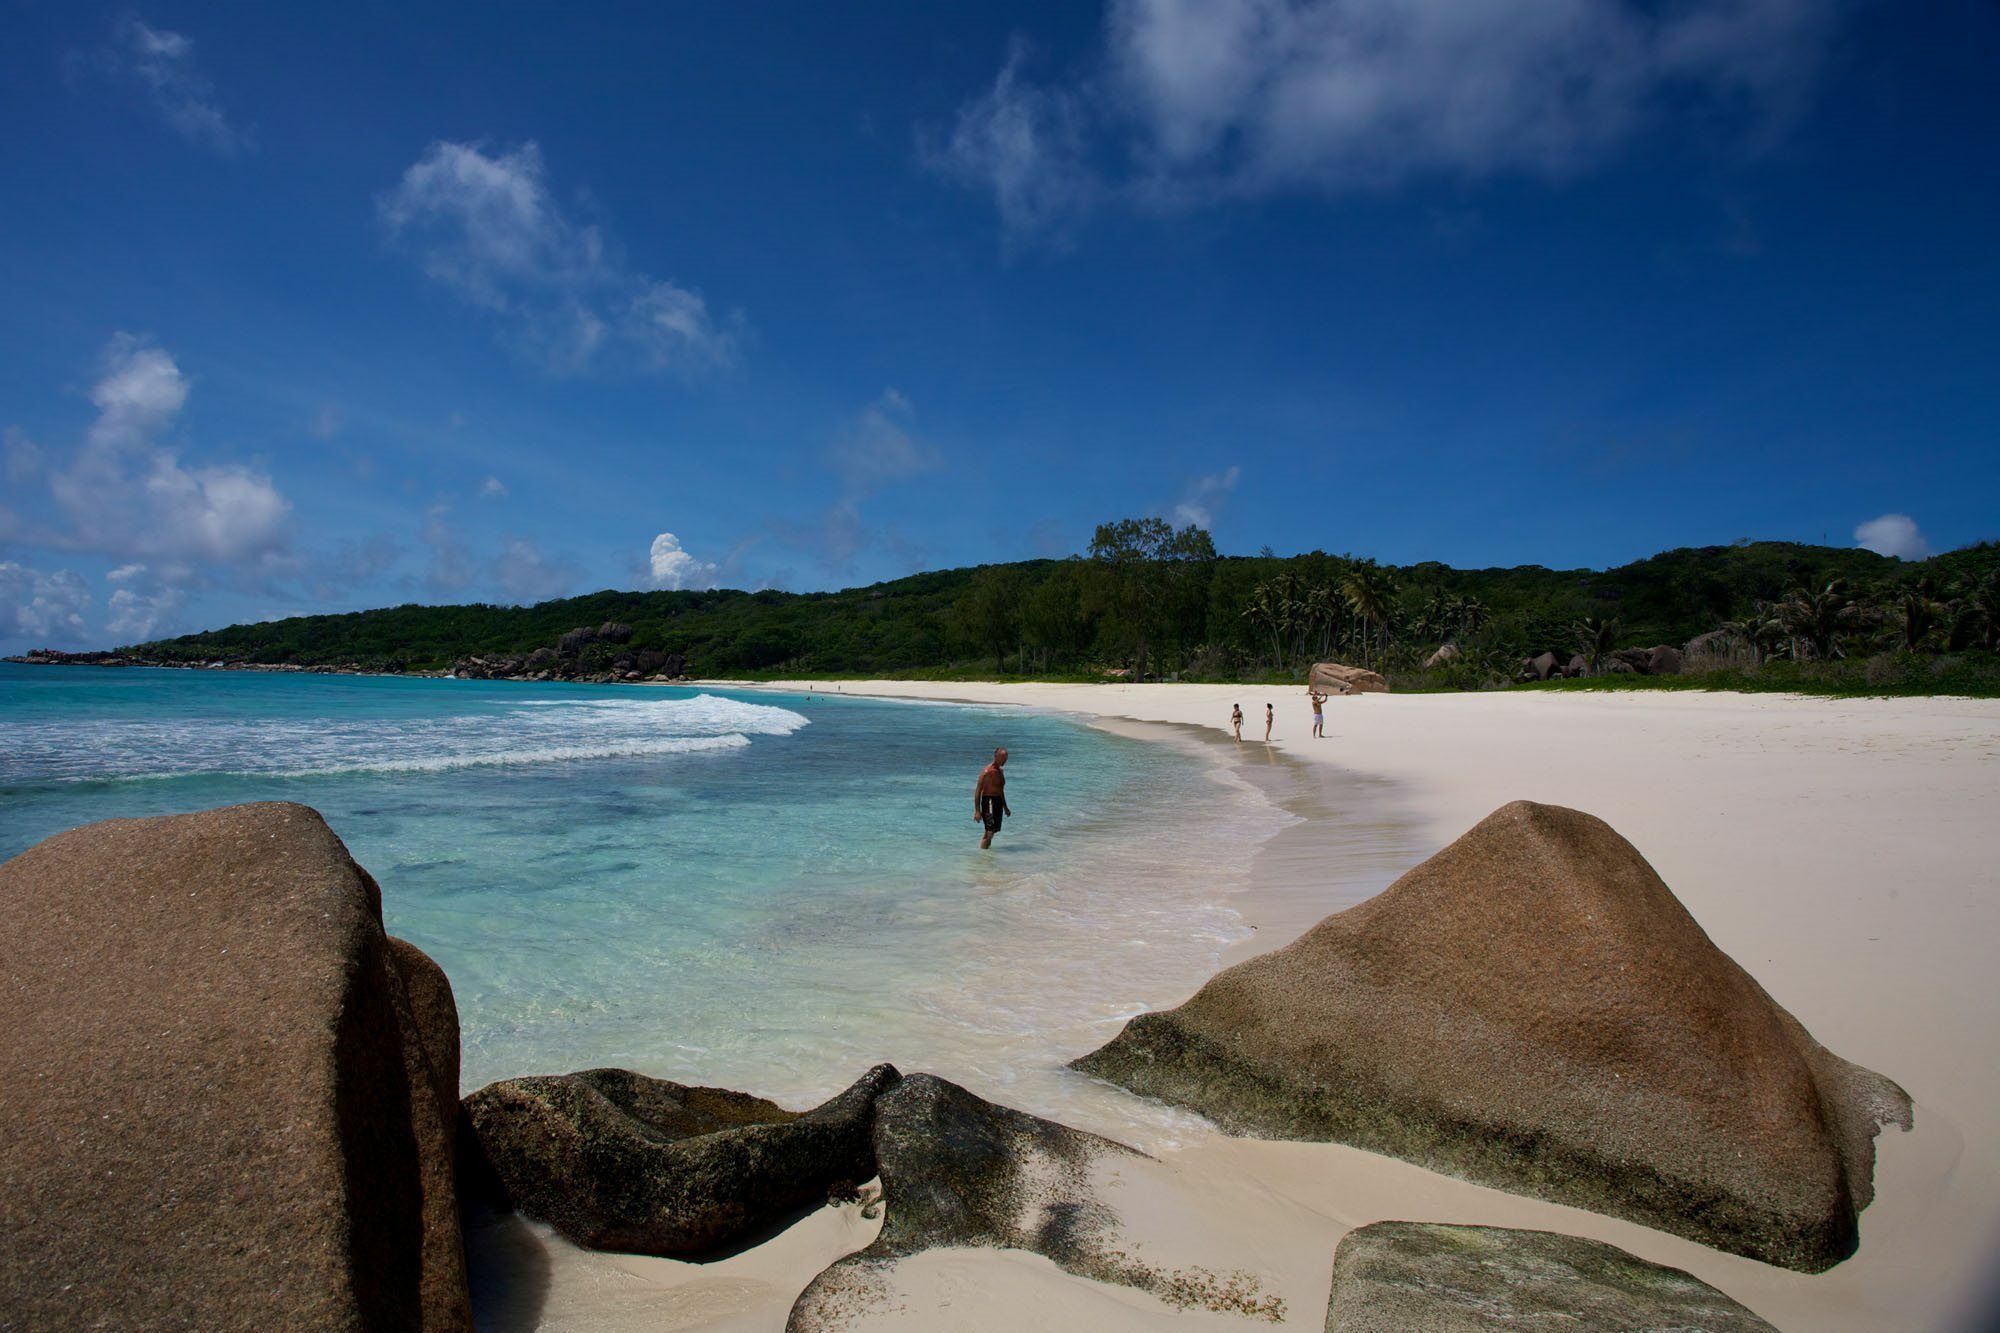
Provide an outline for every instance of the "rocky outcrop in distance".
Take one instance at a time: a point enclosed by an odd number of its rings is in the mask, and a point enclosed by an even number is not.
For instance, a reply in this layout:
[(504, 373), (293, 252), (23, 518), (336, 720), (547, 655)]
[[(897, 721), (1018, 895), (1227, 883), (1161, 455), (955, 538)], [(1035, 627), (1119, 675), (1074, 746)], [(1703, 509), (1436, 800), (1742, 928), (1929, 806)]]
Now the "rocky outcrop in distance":
[(1726, 1295), (1680, 1270), (1648, 1262), (1604, 1242), (1542, 1231), (1393, 1221), (1365, 1226), (1349, 1233), (1335, 1251), (1333, 1282), (1325, 1325), (1326, 1333), (1487, 1333), (1536, 1328), (1588, 1329), (1598, 1333), (1660, 1333), (1664, 1330), (1699, 1330), (1703, 1333), (1777, 1333), (1773, 1326)]
[(874, 1176), (873, 1109), (877, 1094), (901, 1077), (891, 1065), (876, 1066), (843, 1093), (810, 1112), (790, 1112), (765, 1099), (722, 1089), (688, 1086), (616, 1069), (507, 1080), (484, 1087), (464, 1101), (482, 1170), (498, 1188), (488, 1201), (548, 1222), (578, 1244), (591, 1248), (682, 1258), (705, 1256), (760, 1236), (833, 1197), (848, 1197)]
[(449, 674), (466, 679), (499, 679), (540, 681), (631, 682), (650, 679), (681, 679), (687, 674), (687, 660), (683, 654), (625, 647), (634, 635), (630, 625), (610, 621), (596, 627), (578, 627), (562, 634), (555, 644), (522, 655), (472, 656), (456, 661)]
[(1911, 1125), (1911, 1101), (1895, 1083), (1827, 1052), (1747, 974), (1713, 944), (1637, 850), (1599, 819), (1575, 810), (1515, 801), (1368, 901), (1324, 920), (1292, 945), (1221, 972), (1178, 1010), (1142, 1015), (1076, 1067), (1141, 1093), (1200, 1111), (1235, 1133), (1349, 1143), (1482, 1183), (1638, 1221), (1726, 1250), (1803, 1271), (1820, 1272), (1856, 1250), (1858, 1213), (1873, 1197), (1874, 1138), (1882, 1124)]
[(45, 840), (0, 867), (0, 1008), (7, 1025), (0, 1070), (0, 1321), (35, 1327), (470, 1330), (471, 1317), (453, 1171), (459, 1024), (448, 980), (421, 951), (384, 933), (378, 888), (314, 810), (270, 803), (84, 826)]

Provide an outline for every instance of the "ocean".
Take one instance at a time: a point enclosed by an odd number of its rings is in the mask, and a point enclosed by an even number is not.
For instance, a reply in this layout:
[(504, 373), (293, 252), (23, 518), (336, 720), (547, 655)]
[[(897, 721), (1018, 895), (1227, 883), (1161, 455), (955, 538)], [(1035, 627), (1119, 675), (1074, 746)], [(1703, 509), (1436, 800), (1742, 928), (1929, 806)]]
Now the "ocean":
[[(1252, 854), (1295, 819), (1200, 743), (1136, 740), (1028, 709), (879, 701), (841, 695), (152, 669), (0, 667), (0, 858), (75, 824), (257, 800), (294, 800), (317, 808), (382, 886), (387, 928), (426, 949), (451, 977), (462, 1018), (465, 1090), (503, 1077), (614, 1065), (681, 1081), (742, 1088), (800, 1107), (838, 1090), (879, 1060), (952, 1078), (987, 1096), (1159, 1144), (1190, 1122), (1063, 1069), (1138, 1012), (1180, 1002), (1205, 979), (1244, 926), (1228, 900), (1247, 886)], [(990, 853), (978, 850), (971, 786), (996, 744), (1008, 746), (1011, 819)]]

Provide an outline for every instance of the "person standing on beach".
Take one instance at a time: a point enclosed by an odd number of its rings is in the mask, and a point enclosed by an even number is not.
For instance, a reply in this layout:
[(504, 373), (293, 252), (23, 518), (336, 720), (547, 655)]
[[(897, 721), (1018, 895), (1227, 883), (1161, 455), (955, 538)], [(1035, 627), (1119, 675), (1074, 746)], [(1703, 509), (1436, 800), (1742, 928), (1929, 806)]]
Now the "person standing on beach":
[(979, 845), (983, 849), (989, 848), (995, 834), (1000, 831), (1004, 817), (1011, 816), (1011, 809), (1006, 802), (1004, 769), (1009, 753), (1004, 747), (995, 750), (991, 763), (981, 771), (975, 786), (975, 819), (983, 823), (985, 833)]
[(1241, 738), (1241, 730), (1243, 722), (1243, 714), (1239, 704), (1233, 704), (1231, 712), (1231, 724), (1236, 739), (1240, 744)]
[(1312, 735), (1316, 738), (1323, 738), (1323, 707), (1326, 697), (1315, 690), (1309, 690), (1313, 716)]
[(1274, 722), (1274, 706), (1267, 701), (1266, 708), (1266, 726), (1264, 739), (1268, 743), (1272, 738), (1272, 733)]

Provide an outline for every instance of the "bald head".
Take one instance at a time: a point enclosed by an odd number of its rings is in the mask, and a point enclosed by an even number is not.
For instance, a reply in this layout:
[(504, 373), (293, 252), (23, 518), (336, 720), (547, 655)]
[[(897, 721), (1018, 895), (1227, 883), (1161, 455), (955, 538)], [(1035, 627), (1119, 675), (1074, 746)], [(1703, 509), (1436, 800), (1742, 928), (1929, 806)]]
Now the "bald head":
[(993, 758), (993, 763), (997, 766), (1004, 766), (1008, 758), (1008, 751), (1004, 748), (997, 748), (994, 753)]

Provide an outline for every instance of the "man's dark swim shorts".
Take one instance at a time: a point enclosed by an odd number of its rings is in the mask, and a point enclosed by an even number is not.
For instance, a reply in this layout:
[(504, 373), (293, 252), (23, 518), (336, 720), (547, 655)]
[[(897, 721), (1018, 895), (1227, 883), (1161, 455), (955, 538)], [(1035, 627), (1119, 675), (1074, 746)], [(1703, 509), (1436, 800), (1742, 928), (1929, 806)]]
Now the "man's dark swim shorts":
[(1001, 828), (1003, 820), (1003, 798), (989, 795), (981, 798), (980, 811), (985, 830), (989, 833), (997, 833)]

